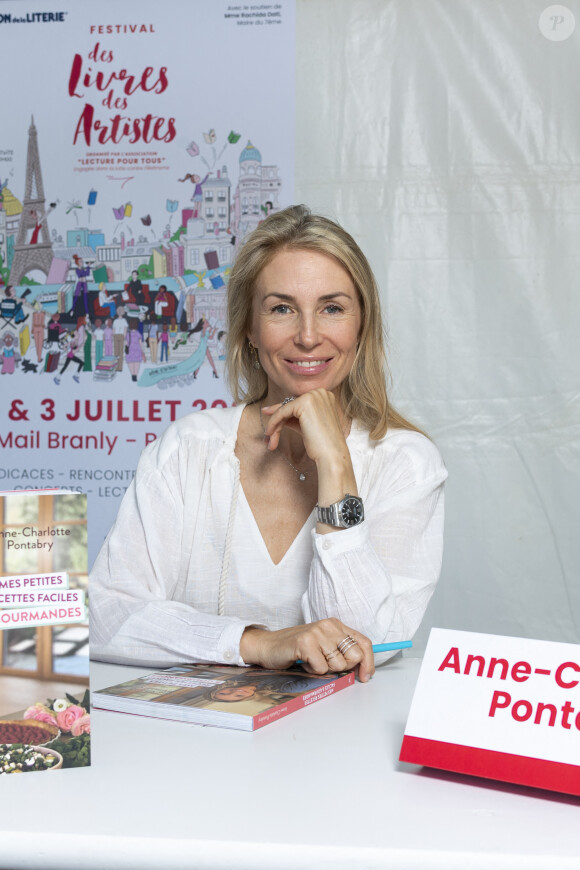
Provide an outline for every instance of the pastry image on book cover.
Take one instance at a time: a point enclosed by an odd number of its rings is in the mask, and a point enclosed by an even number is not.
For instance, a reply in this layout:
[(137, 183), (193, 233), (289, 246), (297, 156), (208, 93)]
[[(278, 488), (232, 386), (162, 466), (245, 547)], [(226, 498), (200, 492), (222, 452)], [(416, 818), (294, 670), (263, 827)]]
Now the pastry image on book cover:
[(60, 490), (0, 492), (0, 774), (54, 770), (73, 767), (84, 767), (90, 764), (89, 656), (87, 591), (88, 575), (86, 495)]
[(311, 675), (298, 667), (282, 671), (251, 667), (200, 664), (171, 668), (153, 673), (93, 692), (93, 707), (113, 711), (241, 730), (253, 731), (326, 697), (354, 683), (354, 672), (334, 674), (325, 676)]

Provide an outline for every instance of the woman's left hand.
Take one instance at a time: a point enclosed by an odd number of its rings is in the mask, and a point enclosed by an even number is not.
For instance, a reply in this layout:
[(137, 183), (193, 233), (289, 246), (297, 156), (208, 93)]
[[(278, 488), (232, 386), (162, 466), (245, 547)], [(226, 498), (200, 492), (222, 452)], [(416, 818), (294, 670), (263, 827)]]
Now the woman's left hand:
[(316, 464), (334, 451), (337, 455), (344, 455), (348, 450), (334, 394), (322, 388), (308, 392), (287, 402), (261, 408), (262, 414), (270, 418), (265, 425), (265, 434), (269, 437), (268, 449), (274, 452), (278, 447), (282, 430), (286, 426), (301, 434), (307, 454)]
[[(357, 484), (346, 439), (334, 394), (324, 389), (320, 388), (308, 392), (284, 404), (273, 405), (262, 409), (263, 416), (270, 418), (265, 427), (265, 434), (269, 438), (268, 449), (273, 451), (278, 448), (282, 431), (286, 427), (300, 433), (308, 456), (316, 463), (318, 479), (318, 505), (328, 506), (340, 500), (347, 494), (358, 495)], [(336, 531), (334, 527), (318, 523), (317, 530), (320, 534)]]

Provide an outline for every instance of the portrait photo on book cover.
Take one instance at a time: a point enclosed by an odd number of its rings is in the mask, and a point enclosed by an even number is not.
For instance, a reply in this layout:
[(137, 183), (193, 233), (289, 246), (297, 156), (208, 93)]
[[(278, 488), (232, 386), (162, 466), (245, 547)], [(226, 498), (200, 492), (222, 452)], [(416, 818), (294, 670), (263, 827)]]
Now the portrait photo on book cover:
[(268, 710), (307, 692), (326, 687), (336, 680), (336, 674), (312, 677), (299, 668), (275, 672), (257, 667), (212, 666), (207, 668), (196, 666), (191, 668), (185, 667), (174, 667), (163, 672), (135, 679), (106, 690), (108, 694), (144, 701), (210, 710), (253, 715)]

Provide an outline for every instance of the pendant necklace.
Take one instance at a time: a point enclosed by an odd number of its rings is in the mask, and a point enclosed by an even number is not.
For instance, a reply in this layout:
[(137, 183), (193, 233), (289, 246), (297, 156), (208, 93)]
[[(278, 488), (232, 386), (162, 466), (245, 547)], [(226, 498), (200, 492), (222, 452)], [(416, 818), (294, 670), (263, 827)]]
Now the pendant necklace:
[[(291, 467), (298, 476), (299, 481), (302, 482), (306, 481), (307, 477), (310, 472), (302, 471), (295, 466), (293, 464), (277, 447), (276, 451), (281, 458)], [(265, 428), (263, 423), (262, 412), (261, 406), (259, 408), (261, 428), (265, 436)], [(284, 404), (291, 400), (290, 398), (285, 400)]]

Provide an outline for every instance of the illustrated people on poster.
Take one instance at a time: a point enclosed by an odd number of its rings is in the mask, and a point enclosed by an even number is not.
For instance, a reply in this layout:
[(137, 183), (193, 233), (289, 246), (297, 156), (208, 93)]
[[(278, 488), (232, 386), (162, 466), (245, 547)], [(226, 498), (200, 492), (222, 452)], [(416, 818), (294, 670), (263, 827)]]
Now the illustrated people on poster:
[(150, 315), (150, 326), (147, 340), (149, 349), (151, 362), (156, 364), (158, 355), (158, 343), (159, 327), (155, 313), (151, 312)]
[(0, 370), (0, 374), (13, 374), (20, 359), (20, 355), (17, 351), (15, 345), (15, 336), (11, 333), (7, 333), (3, 339), (3, 346), (1, 351), (2, 361), (2, 365)]
[(104, 355), (108, 357), (114, 356), (114, 344), (113, 321), (110, 317), (105, 320), (105, 326), (103, 330), (104, 348)]
[(176, 276), (176, 280), (179, 286), (179, 293), (176, 312), (176, 319), (178, 323), (180, 323), (181, 328), (184, 329), (183, 322), (187, 320), (184, 312), (187, 294), (187, 286), (182, 276)]
[(131, 294), (135, 303), (138, 305), (146, 305), (145, 295), (141, 281), (136, 270), (133, 270), (131, 279), (128, 285), (128, 290)]
[[(202, 329), (202, 336), (207, 336), (207, 342), (205, 356), (212, 368), (213, 378), (219, 378), (210, 348), (210, 343), (212, 343), (216, 340), (217, 332), (218, 332), (217, 327), (212, 325), (209, 321), (203, 318)], [(194, 377), (196, 379), (203, 360), (197, 370), (194, 371)]]
[(46, 313), (42, 307), (39, 300), (36, 300), (34, 304), (34, 310), (32, 316), (32, 335), (36, 351), (38, 364), (40, 363), (42, 358), (45, 328)]
[(131, 374), (132, 381), (137, 382), (140, 367), (146, 360), (141, 334), (139, 330), (139, 323), (138, 318), (131, 317), (129, 320), (129, 326), (126, 338), (126, 345), (125, 347), (127, 364)]
[(184, 316), (180, 325), (180, 333), (173, 346), (174, 351), (179, 347), (187, 344), (188, 338), (191, 333), (187, 328), (187, 323)]
[[(268, 200), (265, 203), (259, 207), (263, 213), (266, 218), (273, 210), (273, 205), (272, 201)], [(263, 219), (259, 222), (259, 223), (263, 223)]]
[(117, 308), (115, 299), (109, 294), (105, 283), (101, 282), (99, 285), (99, 293), (98, 300), (100, 308), (108, 308), (112, 318), (116, 317), (116, 312)]
[(85, 322), (85, 317), (79, 318), (82, 321), (85, 331), (83, 346), (83, 350), (84, 360), (83, 371), (88, 372), (92, 371), (92, 331), (90, 327), (90, 324)]
[(142, 320), (139, 320), (139, 329), (143, 340), (146, 347), (148, 347), (148, 341), (149, 333), (151, 325), (151, 312), (148, 308)]
[(169, 329), (167, 321), (164, 321), (161, 328), (160, 337), (160, 361), (161, 363), (165, 360), (166, 363), (168, 360), (169, 333)]
[(187, 340), (192, 335), (202, 331), (203, 325), (206, 319), (204, 315), (201, 315), (198, 320), (195, 324), (187, 333)]
[(189, 181), (195, 185), (193, 194), (191, 200), (195, 205), (193, 213), (193, 217), (196, 218), (201, 217), (201, 205), (203, 198), (202, 186), (205, 184), (212, 173), (208, 172), (202, 180), (200, 175), (187, 173), (183, 179), (178, 179), (178, 181), (183, 182)]
[(165, 309), (169, 307), (168, 291), (166, 285), (161, 284), (157, 293), (154, 306), (154, 312), (158, 318), (163, 318), (165, 311)]
[(49, 352), (53, 352), (58, 351), (61, 337), (66, 331), (64, 327), (60, 324), (60, 314), (56, 312), (51, 315), (51, 316), (47, 329), (47, 339), (49, 348)]
[(78, 348), (82, 350), (84, 356), (84, 345), (86, 337), (86, 320), (85, 316), (77, 316), (76, 331), (75, 329), (77, 339), (76, 344)]
[[(67, 348), (65, 361), (60, 371), (61, 377), (71, 363), (76, 363), (78, 367), (77, 372), (73, 375), (73, 379), (80, 384), (80, 379), (79, 375), (83, 368), (84, 364), (84, 357), (77, 355), (83, 351), (84, 337), (76, 331), (73, 331), (67, 335)], [(54, 381), (58, 386), (61, 382), (61, 378), (55, 375)]]
[(169, 340), (173, 345), (174, 349), (175, 349), (178, 336), (179, 330), (176, 317), (172, 316), (170, 321), (169, 330)]
[(117, 370), (122, 371), (123, 367), (124, 351), (126, 334), (128, 329), (128, 322), (125, 317), (125, 310), (122, 306), (117, 309), (117, 315), (113, 321), (113, 355), (117, 357)]
[(83, 258), (74, 253), (73, 258), (75, 265), (75, 271), (77, 278), (77, 282), (75, 288), (72, 308), (70, 313), (73, 314), (79, 298), (82, 295), (85, 312), (85, 315), (89, 315), (88, 286), (87, 280), (90, 273), (90, 268), (84, 264)]
[(24, 314), (22, 300), (17, 296), (13, 285), (8, 284), (5, 290), (5, 299), (2, 304), (2, 314), (5, 319), (10, 317), (15, 324), (24, 323), (30, 315)]
[[(138, 382), (140, 387), (149, 387), (176, 379), (180, 379), (182, 383), (187, 382), (193, 379), (193, 373), (198, 370), (205, 358), (208, 336), (202, 332), (199, 344), (188, 358), (177, 363), (167, 365), (163, 367), (149, 368), (142, 372)], [(203, 320), (200, 318), (198, 325), (192, 331), (202, 331)]]
[[(104, 354), (104, 330), (101, 318), (96, 318), (94, 326), (93, 334), (95, 341), (95, 368), (97, 367)], [(112, 336), (112, 329), (111, 334)]]

